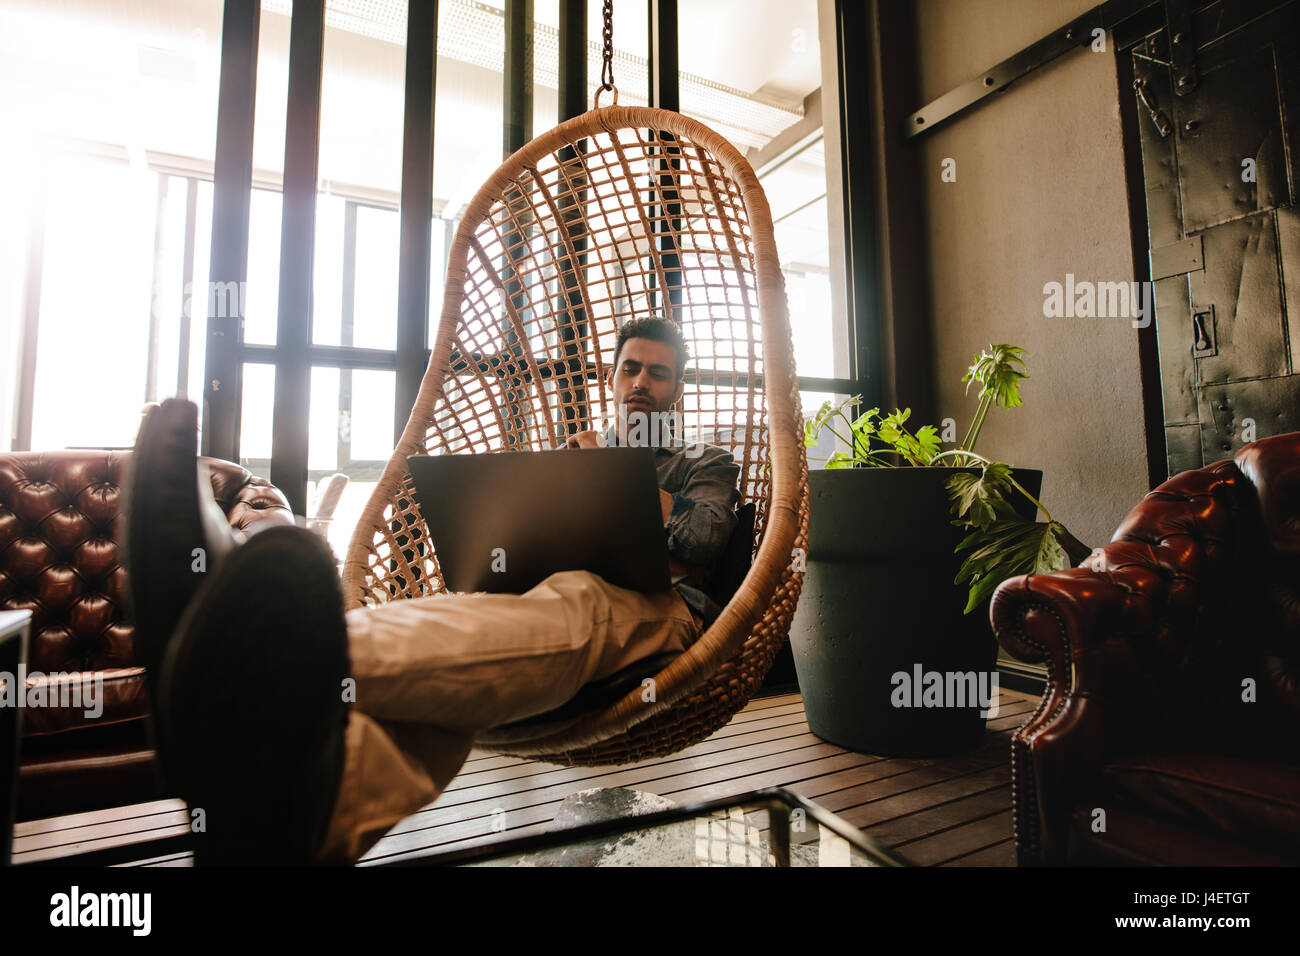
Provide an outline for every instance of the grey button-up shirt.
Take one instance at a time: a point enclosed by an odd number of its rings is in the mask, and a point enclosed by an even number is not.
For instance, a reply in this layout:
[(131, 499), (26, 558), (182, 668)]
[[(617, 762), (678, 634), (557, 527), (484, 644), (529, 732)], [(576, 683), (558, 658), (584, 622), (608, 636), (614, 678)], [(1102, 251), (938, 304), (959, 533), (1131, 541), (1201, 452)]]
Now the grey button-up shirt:
[[(722, 555), (737, 524), (736, 508), (740, 500), (738, 485), (740, 470), (732, 455), (724, 449), (704, 443), (684, 444), (676, 435), (665, 435), (662, 443), (644, 442), (654, 447), (658, 482), (661, 488), (673, 496), (673, 506), (665, 527), (669, 553), (680, 561), (711, 570)], [(674, 586), (687, 605), (703, 617), (707, 628), (722, 610), (708, 596), (685, 580), (684, 575), (674, 579)], [(603, 435), (608, 446), (619, 445), (617, 425), (611, 425)], [(634, 440), (637, 436), (634, 429), (626, 436)]]

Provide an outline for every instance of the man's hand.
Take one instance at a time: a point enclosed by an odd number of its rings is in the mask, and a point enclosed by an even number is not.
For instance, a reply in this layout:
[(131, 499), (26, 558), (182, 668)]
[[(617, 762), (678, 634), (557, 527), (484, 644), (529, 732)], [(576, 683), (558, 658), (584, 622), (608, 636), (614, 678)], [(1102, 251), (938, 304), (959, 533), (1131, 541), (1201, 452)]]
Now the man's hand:
[[(681, 561), (670, 555), (669, 560), (669, 566), (670, 574), (674, 577), (683, 574), (697, 587), (701, 585), (706, 575), (705, 570)], [(673, 495), (659, 488), (662, 515), (665, 525), (668, 521), (673, 507)]]
[[(606, 442), (603, 434), (593, 430), (586, 430), (570, 436), (566, 441), (565, 448), (591, 448), (606, 447)], [(669, 560), (670, 573), (674, 576), (685, 575), (695, 586), (700, 586), (706, 575), (704, 569), (681, 561), (670, 555)], [(659, 488), (659, 497), (663, 522), (667, 524), (671, 515), (674, 499), (672, 494)]]
[(592, 430), (582, 431), (569, 437), (566, 443), (566, 448), (590, 448), (605, 447), (605, 442), (603, 436), (599, 432)]

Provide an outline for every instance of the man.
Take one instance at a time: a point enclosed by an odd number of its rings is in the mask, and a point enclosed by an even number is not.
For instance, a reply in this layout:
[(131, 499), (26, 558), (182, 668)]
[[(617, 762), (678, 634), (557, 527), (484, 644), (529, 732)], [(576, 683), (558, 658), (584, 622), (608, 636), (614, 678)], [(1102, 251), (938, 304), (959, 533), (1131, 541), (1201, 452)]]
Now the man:
[[(173, 399), (149, 414), (138, 439), (127, 494), (125, 547), (137, 627), (137, 653), (155, 685), (155, 728), (160, 762), (169, 782), (203, 818), (197, 849), (200, 862), (353, 862), (366, 852), (393, 824), (436, 799), (459, 770), (480, 731), (555, 710), (584, 687), (649, 657), (683, 652), (719, 611), (698, 587), (724, 549), (736, 524), (739, 468), (725, 450), (701, 444), (684, 445), (676, 433), (651, 427), (675, 589), (647, 595), (616, 587), (589, 572), (557, 572), (524, 595), (466, 594), (397, 601), (344, 613), (334, 561), (321, 539), (303, 529), (273, 526), (237, 542), (210, 498), (210, 486), (196, 465), (197, 408)], [(634, 442), (639, 425), (663, 423), (682, 396), (687, 349), (675, 325), (661, 319), (631, 321), (621, 327), (607, 380), (621, 415), (604, 435), (586, 431), (568, 439), (570, 448)], [(194, 573), (196, 549), (204, 550), (208, 571)]]
[(661, 508), (665, 522), (673, 584), (690, 608), (711, 624), (721, 610), (699, 589), (735, 529), (739, 468), (726, 450), (699, 442), (685, 443), (677, 422), (676, 405), (682, 398), (688, 350), (677, 327), (659, 318), (630, 320), (620, 328), (613, 365), (606, 374), (614, 394), (617, 418), (603, 434), (588, 430), (569, 437), (567, 448), (649, 444), (655, 447)]

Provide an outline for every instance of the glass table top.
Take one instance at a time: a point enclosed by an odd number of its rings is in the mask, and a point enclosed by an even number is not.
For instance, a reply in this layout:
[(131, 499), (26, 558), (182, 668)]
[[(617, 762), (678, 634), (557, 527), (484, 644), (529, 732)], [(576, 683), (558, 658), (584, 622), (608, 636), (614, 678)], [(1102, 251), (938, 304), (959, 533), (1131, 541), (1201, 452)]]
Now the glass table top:
[(660, 867), (726, 866), (731, 867), (787, 867), (906, 866), (906, 860), (814, 802), (781, 788), (768, 788), (725, 798), (563, 827), (557, 826), (545, 833), (489, 841), (466, 849), (404, 859), (390, 865), (424, 865), (518, 867), (575, 866)]

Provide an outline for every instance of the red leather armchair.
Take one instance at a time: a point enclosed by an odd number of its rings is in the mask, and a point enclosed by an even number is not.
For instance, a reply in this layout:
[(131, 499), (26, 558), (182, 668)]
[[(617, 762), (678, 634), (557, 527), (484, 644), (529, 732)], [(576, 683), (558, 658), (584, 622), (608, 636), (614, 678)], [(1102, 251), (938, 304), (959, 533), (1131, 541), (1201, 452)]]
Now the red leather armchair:
[(1300, 863), (1300, 432), (1249, 443), (1230, 460), (1178, 475), (1150, 492), (1123, 522), (1110, 542), (1073, 570), (1009, 579), (995, 592), (990, 613), (997, 636), (1007, 650), (1025, 660), (1046, 662), (1049, 677), (1042, 703), (1012, 741), (1016, 840), (1020, 864), (1139, 864), (1208, 865)]
[[(132, 625), (124, 610), (125, 572), (119, 561), (117, 524), (120, 489), (130, 452), (64, 451), (0, 454), (0, 608), (33, 611), (28, 660), (28, 693), (45, 694), (45, 705), (24, 708), (16, 819), (30, 819), (163, 797), (147, 732), (148, 701), (142, 668), (134, 665)], [(288, 502), (273, 485), (233, 463), (207, 458), (215, 496), (233, 527), (243, 529), (264, 520), (294, 522)], [(97, 717), (86, 717), (86, 697), (69, 693), (73, 683), (85, 688), (98, 678), (103, 686), (94, 709), (103, 708)], [(56, 698), (75, 706), (51, 706)]]

